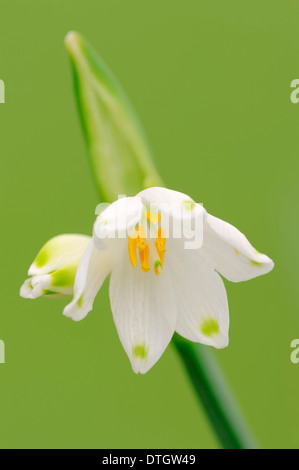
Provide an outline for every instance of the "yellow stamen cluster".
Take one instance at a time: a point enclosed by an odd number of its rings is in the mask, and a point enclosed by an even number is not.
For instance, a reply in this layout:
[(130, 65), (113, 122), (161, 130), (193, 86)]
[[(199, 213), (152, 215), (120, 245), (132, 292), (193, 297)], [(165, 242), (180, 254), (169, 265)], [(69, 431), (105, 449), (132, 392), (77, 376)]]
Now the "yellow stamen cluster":
[[(160, 227), (155, 231), (156, 239), (155, 243), (152, 239), (145, 239), (145, 232), (141, 223), (135, 230), (135, 234), (128, 237), (128, 249), (131, 265), (136, 268), (137, 264), (137, 248), (139, 251), (139, 255), (142, 271), (148, 273), (150, 270), (150, 255), (152, 259), (155, 273), (158, 276), (162, 270), (164, 262), (166, 238), (164, 230)], [(147, 212), (147, 220), (157, 226), (160, 221), (160, 215)]]

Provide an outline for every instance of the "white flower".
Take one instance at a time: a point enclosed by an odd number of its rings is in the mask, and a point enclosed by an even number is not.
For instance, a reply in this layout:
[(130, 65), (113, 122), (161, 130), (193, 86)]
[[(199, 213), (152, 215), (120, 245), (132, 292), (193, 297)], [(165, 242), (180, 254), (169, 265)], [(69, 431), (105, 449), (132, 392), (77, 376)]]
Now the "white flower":
[[(195, 203), (187, 195), (162, 188), (150, 188), (139, 193), (136, 197), (119, 199), (102, 212), (96, 220), (93, 237), (80, 261), (75, 280), (73, 301), (64, 309), (64, 314), (77, 321), (83, 319), (92, 308), (94, 299), (104, 280), (111, 272), (110, 285), (110, 299), (113, 316), (120, 339), (135, 372), (145, 373), (156, 363), (169, 343), (175, 331), (189, 340), (221, 348), (228, 346), (229, 313), (225, 287), (219, 273), (232, 282), (244, 281), (269, 272), (274, 265), (271, 259), (255, 250), (243, 234), (231, 225), (207, 213), (201, 205)], [(164, 223), (170, 217), (170, 229), (181, 227), (186, 221), (202, 233), (198, 233), (196, 248), (187, 249), (186, 236), (176, 238), (171, 230), (166, 238)]]
[(34, 299), (41, 296), (58, 297), (68, 296), (73, 294), (73, 289), (74, 281), (79, 262), (91, 238), (87, 236), (81, 235), (68, 234), (66, 235), (60, 235), (49, 240), (41, 249), (29, 269), (28, 274), (31, 277), (25, 281), (20, 290), (20, 295), (25, 298)]

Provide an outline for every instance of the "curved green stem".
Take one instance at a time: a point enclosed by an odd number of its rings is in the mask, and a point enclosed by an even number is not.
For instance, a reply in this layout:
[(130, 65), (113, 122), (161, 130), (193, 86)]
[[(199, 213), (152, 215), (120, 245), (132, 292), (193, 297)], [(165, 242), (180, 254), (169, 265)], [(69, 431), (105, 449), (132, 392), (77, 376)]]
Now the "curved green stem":
[(179, 354), (194, 387), (197, 395), (202, 404), (220, 442), (225, 449), (253, 449), (257, 447), (249, 432), (232, 396), (217, 364), (208, 347), (188, 342), (176, 334), (173, 339), (173, 343), (176, 349)]

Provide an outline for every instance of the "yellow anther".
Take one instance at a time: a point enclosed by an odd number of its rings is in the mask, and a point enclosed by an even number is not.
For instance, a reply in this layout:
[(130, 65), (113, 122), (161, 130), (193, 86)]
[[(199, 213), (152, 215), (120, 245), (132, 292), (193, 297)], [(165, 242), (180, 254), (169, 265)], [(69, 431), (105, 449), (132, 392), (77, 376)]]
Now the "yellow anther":
[(159, 227), (159, 229), (155, 231), (155, 235), (156, 235), (157, 242), (161, 248), (164, 248), (166, 243), (166, 238), (164, 229), (161, 227)]
[(136, 229), (135, 233), (137, 236), (137, 247), (141, 249), (145, 249), (146, 243), (145, 236), (145, 232), (143, 226), (140, 224), (138, 228)]
[(163, 268), (164, 262), (164, 258), (166, 250), (165, 247), (166, 241), (165, 232), (163, 228), (161, 226), (155, 233), (157, 238), (156, 239), (156, 243), (155, 243), (158, 253), (161, 263), (161, 269)]
[(159, 254), (157, 249), (156, 244), (153, 240), (154, 239), (149, 239), (148, 241), (149, 251), (154, 267), (154, 271), (156, 275), (160, 274), (162, 270), (162, 266)]
[(161, 262), (161, 270), (163, 269), (164, 263), (164, 259), (166, 250), (164, 249), (165, 250), (161, 251), (158, 250), (159, 257)]
[(155, 225), (158, 225), (161, 219), (161, 215), (157, 212), (158, 213), (152, 213), (154, 212), (147, 211), (146, 214), (147, 220), (151, 223)]
[(141, 266), (141, 271), (148, 273), (150, 270), (150, 257), (151, 257), (154, 269), (155, 274), (158, 275), (162, 272), (163, 264), (164, 264), (165, 248), (166, 239), (164, 230), (160, 227), (155, 233), (156, 237), (156, 241), (150, 238), (146, 239), (144, 230), (142, 225), (140, 224), (135, 231), (134, 235), (130, 235), (128, 238), (128, 248), (131, 265), (136, 268), (137, 264), (137, 247), (139, 250), (139, 254)]
[(137, 237), (133, 236), (134, 237), (130, 236), (128, 238), (128, 248), (130, 260), (132, 266), (135, 267), (137, 266), (137, 255), (136, 251), (137, 243)]
[(145, 244), (145, 248), (143, 249), (139, 249), (139, 253), (141, 265), (141, 270), (147, 273), (150, 271), (150, 267), (149, 252), (149, 248), (147, 244)]

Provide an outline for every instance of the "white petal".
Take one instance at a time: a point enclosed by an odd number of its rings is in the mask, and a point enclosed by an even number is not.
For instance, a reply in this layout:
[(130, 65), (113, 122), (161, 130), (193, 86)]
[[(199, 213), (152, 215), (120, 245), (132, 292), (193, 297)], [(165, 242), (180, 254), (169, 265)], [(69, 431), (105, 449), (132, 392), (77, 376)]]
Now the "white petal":
[(186, 194), (164, 188), (157, 187), (153, 187), (140, 192), (138, 195), (143, 201), (145, 205), (150, 212), (159, 213), (161, 217), (161, 225), (165, 232), (167, 238), (185, 238), (185, 247), (188, 249), (197, 249), (201, 247), (203, 239), (203, 220), (206, 212), (202, 205), (196, 203)]
[(28, 298), (30, 299), (34, 298), (32, 294), (33, 288), (31, 283), (31, 279), (26, 279), (22, 286), (21, 287), (20, 292), (20, 296), (24, 298)]
[(267, 273), (273, 269), (274, 265), (273, 261), (267, 256), (256, 251), (247, 239), (238, 229), (228, 223), (209, 214), (207, 214), (204, 226), (204, 237), (203, 246), (201, 250), (203, 256), (211, 262), (216, 270), (229, 280), (235, 282), (244, 281)]
[(189, 196), (183, 193), (165, 188), (161, 187), (153, 187), (144, 190), (140, 192), (137, 196), (141, 198), (146, 205), (150, 205), (154, 208), (157, 207), (157, 209), (164, 208), (168, 212), (174, 217), (183, 218), (187, 217), (188, 218), (192, 215), (199, 214), (204, 210), (200, 204), (196, 204), (193, 199)]
[(34, 276), (31, 278), (32, 294), (32, 298), (36, 298), (42, 296), (45, 292), (50, 291), (51, 287), (51, 279), (50, 275), (42, 275), (38, 276)]
[(42, 296), (59, 298), (57, 297), (64, 297), (67, 295), (71, 295), (71, 291), (70, 293), (55, 291), (51, 285), (51, 277), (48, 275), (44, 275), (40, 276), (34, 276), (29, 279), (25, 280), (24, 284), (21, 286), (20, 293), (20, 297), (31, 299), (35, 299)]
[(82, 320), (92, 308), (95, 297), (107, 276), (111, 270), (112, 264), (112, 258), (108, 250), (98, 250), (95, 246), (92, 239), (82, 257), (77, 270), (74, 287), (74, 296), (72, 302), (66, 306), (63, 312), (66, 316), (70, 317), (76, 321)]
[(78, 262), (86, 248), (91, 238), (85, 235), (69, 234), (63, 234), (55, 237), (49, 240), (41, 249), (33, 263), (29, 269), (28, 274), (32, 276), (37, 275), (47, 274), (56, 270), (66, 265)]
[(228, 344), (229, 315), (226, 291), (221, 277), (214, 271), (212, 266), (205, 262), (199, 254), (200, 250), (185, 250), (181, 241), (170, 240), (167, 252), (168, 258), (166, 262), (171, 263), (171, 271), (173, 291), (177, 299), (178, 316), (177, 320), (176, 331), (182, 336), (192, 341), (213, 346), (217, 348), (225, 348)]
[(137, 196), (141, 197), (143, 199), (148, 203), (165, 203), (170, 205), (174, 203), (181, 203), (185, 201), (190, 201), (194, 202), (189, 196), (183, 193), (173, 190), (168, 189), (163, 187), (153, 187), (140, 191)]
[(113, 315), (119, 337), (135, 372), (145, 373), (153, 366), (160, 357), (171, 340), (175, 328), (177, 311), (169, 274), (166, 267), (160, 275), (156, 276), (152, 270), (148, 273), (142, 272), (138, 267), (133, 268), (130, 264), (128, 252), (112, 270), (110, 282), (110, 298)]
[(73, 294), (74, 285), (76, 273), (78, 268), (78, 261), (73, 264), (66, 265), (54, 271), (50, 274), (41, 276), (41, 283), (43, 288), (52, 291), (69, 296)]
[(110, 205), (98, 216), (94, 225), (94, 236), (95, 242), (100, 249), (105, 247), (104, 239), (108, 239), (125, 238), (134, 230), (137, 223), (141, 220), (144, 207), (140, 198), (138, 197), (124, 197), (119, 199)]

